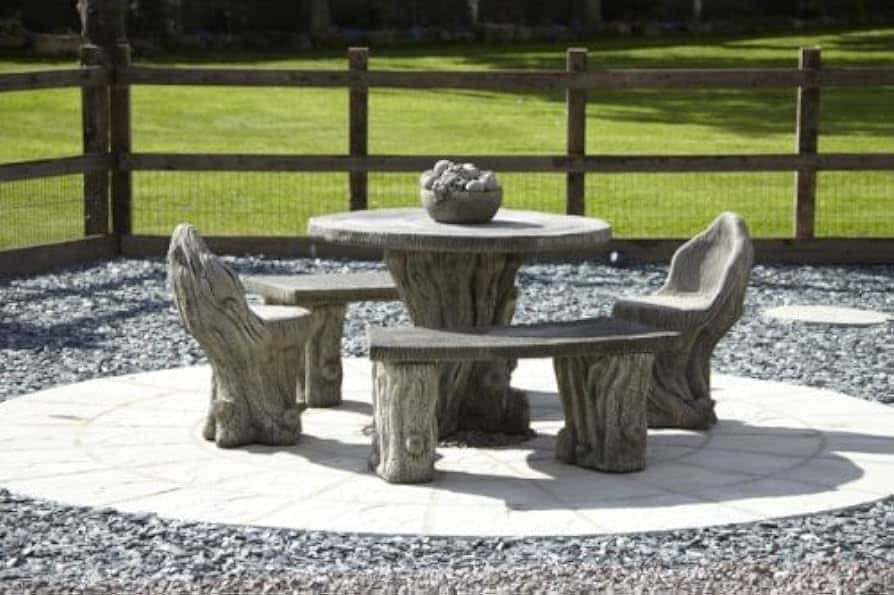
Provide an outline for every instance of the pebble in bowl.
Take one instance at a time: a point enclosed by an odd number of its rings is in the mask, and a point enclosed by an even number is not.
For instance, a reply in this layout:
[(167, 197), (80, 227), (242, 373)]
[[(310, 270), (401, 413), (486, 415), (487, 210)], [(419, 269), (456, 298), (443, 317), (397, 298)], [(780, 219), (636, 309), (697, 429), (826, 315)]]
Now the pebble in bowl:
[(481, 170), (471, 163), (456, 163), (446, 160), (439, 160), (432, 169), (423, 173), (420, 179), (422, 203), (431, 218), (442, 223), (466, 224), (485, 223), (493, 219), (502, 202), (502, 189), (493, 171)]

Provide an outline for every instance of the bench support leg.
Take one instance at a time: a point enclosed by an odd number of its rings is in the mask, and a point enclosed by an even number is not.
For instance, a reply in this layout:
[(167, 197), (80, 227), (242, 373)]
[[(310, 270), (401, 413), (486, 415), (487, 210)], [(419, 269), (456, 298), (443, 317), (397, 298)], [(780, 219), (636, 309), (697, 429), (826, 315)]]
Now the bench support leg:
[(304, 400), (308, 407), (331, 407), (339, 405), (342, 401), (341, 389), (343, 376), (341, 356), (341, 342), (346, 309), (344, 305), (329, 305), (315, 306), (311, 309), (314, 320), (314, 331), (306, 347), (305, 371), (303, 392)]
[[(341, 388), (343, 376), (341, 357), (341, 344), (346, 308), (343, 304), (304, 306), (311, 311), (312, 328), (306, 345), (295, 362), (297, 377), (296, 394), (297, 401), (308, 407), (333, 407), (342, 403)], [(269, 305), (300, 305), (293, 302), (282, 302), (268, 298), (263, 301)]]
[(647, 431), (647, 403), (652, 384), (652, 367), (655, 356), (646, 352), (620, 355), (598, 355), (555, 358), (554, 365), (566, 422), (557, 439), (556, 458), (567, 463), (608, 472), (629, 472), (644, 469)]
[(390, 483), (420, 483), (432, 481), (434, 473), (434, 459), (437, 440), (437, 427), (435, 413), (437, 402), (438, 368), (433, 364), (373, 362), (373, 381), (374, 433), (369, 463), (371, 470)]

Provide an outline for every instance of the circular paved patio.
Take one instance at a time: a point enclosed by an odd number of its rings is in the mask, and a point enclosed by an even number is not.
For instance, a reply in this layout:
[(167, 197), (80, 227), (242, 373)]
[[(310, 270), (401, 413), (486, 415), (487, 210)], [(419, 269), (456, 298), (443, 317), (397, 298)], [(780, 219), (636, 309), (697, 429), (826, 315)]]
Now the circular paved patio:
[(364, 429), (370, 422), (370, 371), (367, 359), (346, 359), (343, 407), (304, 412), (304, 442), (291, 448), (261, 446), (223, 451), (202, 439), (199, 432), (209, 389), (210, 370), (203, 366), (103, 379), (48, 390), (0, 404), (0, 486), (18, 493), (77, 505), (104, 506), (189, 520), (275, 526), (329, 531), (447, 535), (552, 535), (659, 530), (741, 522), (816, 512), (875, 500), (894, 493), (894, 408), (824, 390), (715, 374), (714, 391), (720, 423), (708, 432), (650, 430), (646, 471), (614, 476), (554, 462), (552, 446), (563, 419), (549, 360), (521, 360), (512, 384), (530, 390), (536, 439), (515, 447), (482, 449), (440, 448), (435, 482), (417, 487), (385, 484), (365, 468), (370, 439)]

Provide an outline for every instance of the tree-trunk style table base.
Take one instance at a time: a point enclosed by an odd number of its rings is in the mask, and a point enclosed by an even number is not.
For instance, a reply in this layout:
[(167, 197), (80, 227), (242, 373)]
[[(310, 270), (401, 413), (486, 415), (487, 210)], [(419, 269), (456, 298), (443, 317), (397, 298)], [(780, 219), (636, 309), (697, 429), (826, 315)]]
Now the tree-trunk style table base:
[(557, 437), (556, 458), (566, 463), (608, 472), (625, 472), (641, 470), (645, 467), (645, 457), (647, 433), (647, 403), (652, 387), (652, 368), (655, 357), (653, 353), (630, 353), (626, 354), (601, 354), (554, 358), (554, 366), (566, 424)]
[[(385, 261), (394, 279), (414, 325), (430, 328), (450, 329), (509, 325), (514, 313), (518, 292), (515, 286), (516, 275), (523, 261), (522, 257), (513, 254), (417, 252), (390, 250), (385, 252)], [(492, 361), (455, 362), (442, 364), (439, 372), (437, 414), (439, 439), (463, 430), (473, 430), (514, 434), (527, 432), (529, 428), (529, 406), (525, 392), (509, 388), (509, 382), (514, 360), (501, 359)]]

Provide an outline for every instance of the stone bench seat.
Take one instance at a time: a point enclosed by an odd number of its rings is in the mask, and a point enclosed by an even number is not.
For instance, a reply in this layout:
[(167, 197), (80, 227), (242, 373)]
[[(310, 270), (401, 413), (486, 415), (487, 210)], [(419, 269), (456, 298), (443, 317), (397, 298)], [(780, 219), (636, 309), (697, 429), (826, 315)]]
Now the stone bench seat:
[(389, 272), (359, 272), (354, 273), (275, 275), (244, 276), (242, 280), (247, 292), (261, 296), (267, 305), (298, 306), (311, 310), (313, 329), (302, 360), (297, 362), (299, 378), (298, 399), (310, 407), (332, 407), (341, 403), (341, 386), (343, 374), (341, 360), (341, 341), (347, 303), (362, 301), (389, 301), (401, 299)]
[(373, 401), (375, 434), (370, 464), (377, 474), (392, 483), (417, 483), (431, 480), (437, 438), (436, 415), (439, 364), (452, 361), (552, 357), (566, 422), (557, 439), (556, 457), (565, 462), (604, 471), (624, 472), (638, 470), (644, 467), (647, 424), (646, 403), (652, 384), (652, 369), (655, 353), (668, 348), (679, 334), (620, 319), (601, 317), (568, 322), (453, 330), (410, 327), (369, 329), (370, 357), (374, 365)]
[(661, 331), (644, 325), (606, 317), (600, 317), (575, 321), (453, 330), (418, 327), (370, 327), (368, 331), (370, 346), (370, 358), (375, 361), (454, 361), (511, 358), (516, 359), (571, 356), (593, 353), (622, 353), (650, 351), (663, 346), (676, 333)]
[(296, 305), (309, 306), (347, 303), (357, 301), (387, 301), (400, 299), (392, 277), (387, 271), (320, 274), (268, 275), (243, 276), (242, 280), (247, 291), (262, 296), (269, 304)]
[(264, 322), (266, 326), (272, 330), (276, 335), (288, 336), (294, 333), (307, 334), (309, 311), (303, 308), (291, 306), (274, 306), (251, 304), (249, 306), (250, 310)]

